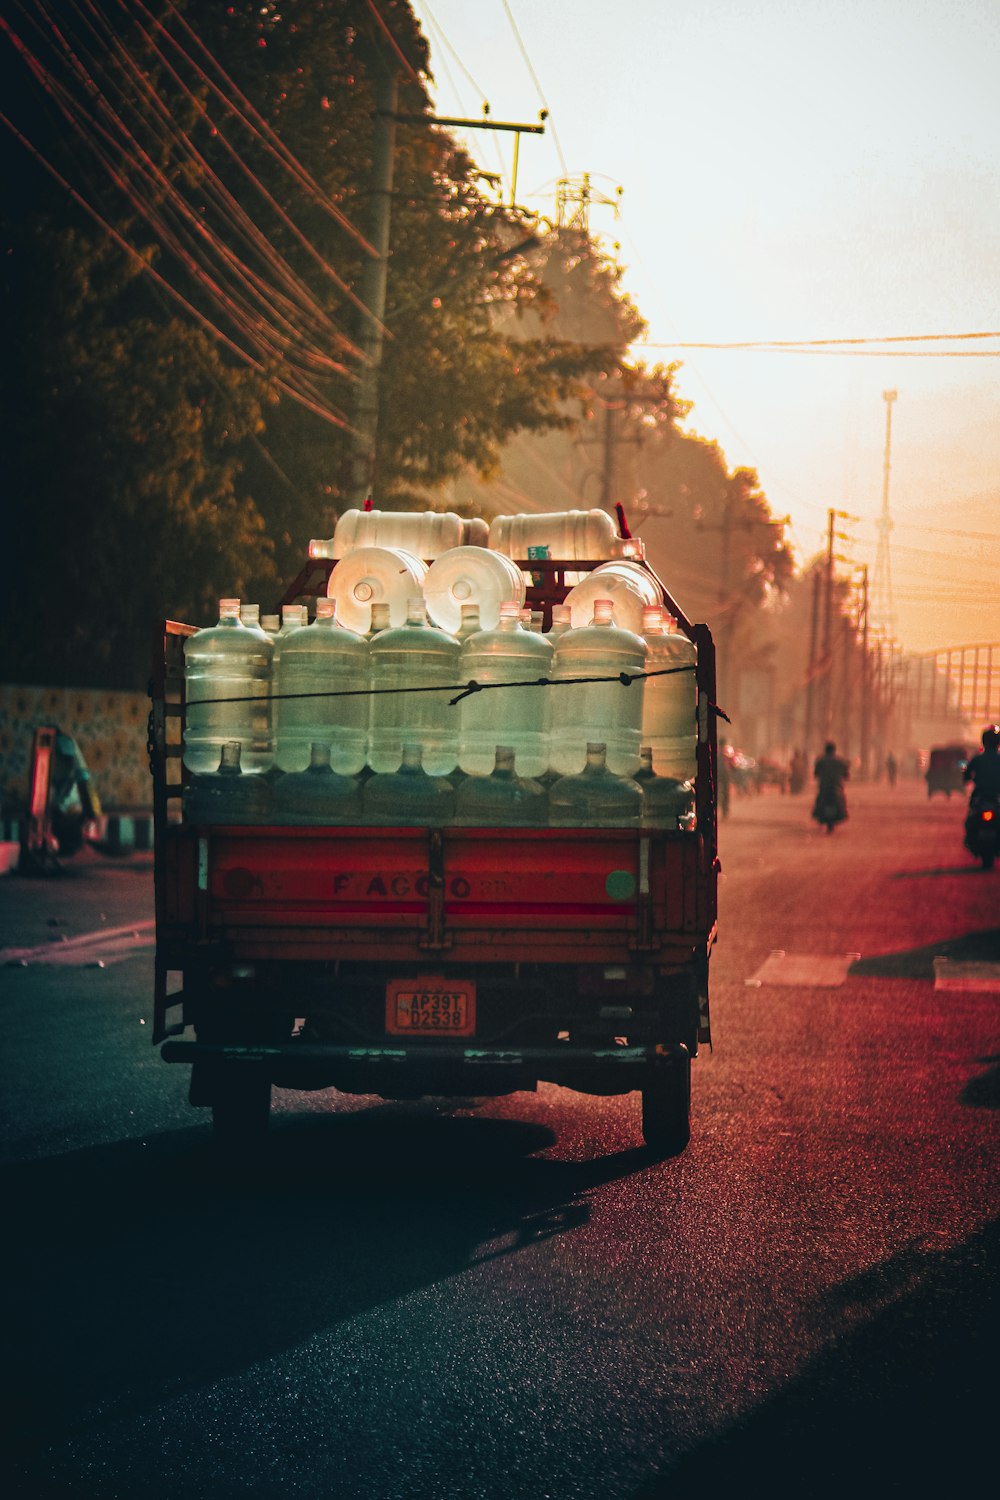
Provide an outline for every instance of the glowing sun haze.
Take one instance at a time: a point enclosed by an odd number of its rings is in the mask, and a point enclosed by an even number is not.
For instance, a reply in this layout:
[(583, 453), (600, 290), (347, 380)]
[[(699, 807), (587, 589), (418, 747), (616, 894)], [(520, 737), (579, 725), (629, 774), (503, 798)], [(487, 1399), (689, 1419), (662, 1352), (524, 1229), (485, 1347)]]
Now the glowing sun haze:
[[(680, 361), (679, 394), (695, 403), (687, 427), (719, 443), (730, 465), (756, 466), (775, 515), (792, 517), (791, 535), (801, 562), (822, 548), (829, 508), (850, 512), (842, 573), (867, 563), (874, 579), (886, 422), (885, 390), (894, 389), (890, 483), (892, 587), (897, 639), (911, 651), (1000, 640), (1000, 338), (796, 351), (680, 349), (676, 345), (998, 332), (1000, 323), (1000, 3), (985, 0), (646, 0), (413, 0), (430, 44), (436, 107), (443, 114), (479, 117), (484, 98), (494, 119), (535, 122), (542, 107), (551, 111), (544, 137), (521, 136), (517, 198), (527, 207), (552, 217), (556, 179), (590, 173), (595, 194), (611, 199), (622, 185), (621, 214), (595, 203), (590, 222), (626, 268), (623, 282), (648, 324), (646, 360)], [(476, 161), (510, 178), (513, 136), (473, 131), (464, 136)]]

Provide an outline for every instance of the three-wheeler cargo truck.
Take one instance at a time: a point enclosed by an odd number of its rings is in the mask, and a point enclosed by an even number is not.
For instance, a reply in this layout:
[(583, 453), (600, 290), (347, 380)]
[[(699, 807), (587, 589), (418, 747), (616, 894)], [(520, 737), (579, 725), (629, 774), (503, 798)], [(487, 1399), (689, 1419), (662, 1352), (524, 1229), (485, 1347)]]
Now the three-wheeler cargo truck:
[[(330, 1089), (391, 1099), (500, 1096), (550, 1083), (598, 1096), (641, 1092), (643, 1138), (661, 1156), (676, 1155), (689, 1141), (691, 1061), (709, 1040), (708, 963), (716, 935), (717, 873), (715, 654), (708, 626), (690, 623), (657, 578), (665, 606), (696, 646), (696, 828), (523, 828), (198, 825), (183, 813), (184, 642), (196, 627), (168, 620), (156, 623), (149, 746), (154, 788), (156, 940), (154, 1042), (167, 1062), (191, 1066), (190, 1103), (211, 1108), (218, 1144), (249, 1153), (263, 1145), (274, 1087), (296, 1090)], [(526, 603), (546, 617), (587, 563), (520, 559), (530, 583)], [(305, 567), (282, 602), (305, 602), (325, 594), (334, 562), (318, 558)]]

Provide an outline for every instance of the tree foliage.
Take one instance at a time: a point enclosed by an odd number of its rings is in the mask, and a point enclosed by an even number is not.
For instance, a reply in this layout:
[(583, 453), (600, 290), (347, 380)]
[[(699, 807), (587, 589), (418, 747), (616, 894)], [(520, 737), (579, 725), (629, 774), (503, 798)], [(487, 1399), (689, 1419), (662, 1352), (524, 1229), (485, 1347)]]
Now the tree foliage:
[[(14, 671), (23, 681), (57, 672), (63, 681), (137, 685), (145, 680), (148, 622), (162, 613), (206, 619), (218, 594), (236, 592), (273, 600), (277, 579), (297, 570), (310, 535), (328, 534), (338, 510), (358, 501), (348, 481), (363, 313), (358, 306), (371, 221), (371, 168), (376, 80), (387, 67), (397, 69), (400, 112), (427, 117), (427, 47), (407, 0), (289, 0), (283, 5), (155, 0), (128, 13), (103, 1), (61, 17), (61, 35), (26, 28), (19, 47), (1, 44), (0, 80), (21, 140), (4, 136), (3, 161), (15, 186), (3, 220), (3, 305), (11, 352), (8, 369), (19, 566), (6, 603), (15, 625)], [(552, 302), (522, 246), (531, 237), (519, 218), (488, 200), (473, 162), (440, 127), (400, 124), (397, 134), (377, 468), (379, 504), (393, 504), (434, 488), (466, 466), (487, 473), (513, 432), (563, 427), (584, 375), (614, 369), (621, 346), (581, 345), (559, 334)], [(57, 601), (41, 630), (25, 622), (42, 591)], [(51, 162), (58, 177), (47, 176), (30, 146)]]

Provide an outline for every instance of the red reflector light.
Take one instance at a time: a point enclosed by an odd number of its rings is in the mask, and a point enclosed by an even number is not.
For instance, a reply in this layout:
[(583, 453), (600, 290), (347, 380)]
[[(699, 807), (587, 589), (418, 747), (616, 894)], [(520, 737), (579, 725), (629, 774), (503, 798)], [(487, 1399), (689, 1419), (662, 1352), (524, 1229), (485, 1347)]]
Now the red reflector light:
[(981, 815), (984, 822), (988, 822), (993, 820), (994, 814), (992, 810), (984, 810)]

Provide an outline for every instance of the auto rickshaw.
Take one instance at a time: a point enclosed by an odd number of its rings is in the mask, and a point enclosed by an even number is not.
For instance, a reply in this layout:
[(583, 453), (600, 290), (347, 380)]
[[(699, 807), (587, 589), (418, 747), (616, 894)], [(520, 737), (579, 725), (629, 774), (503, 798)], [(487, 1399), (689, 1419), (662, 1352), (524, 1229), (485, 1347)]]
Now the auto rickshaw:
[(962, 793), (964, 789), (962, 774), (969, 757), (968, 751), (963, 744), (933, 747), (930, 751), (928, 765), (925, 775), (929, 797), (940, 791), (950, 798), (952, 792)]

